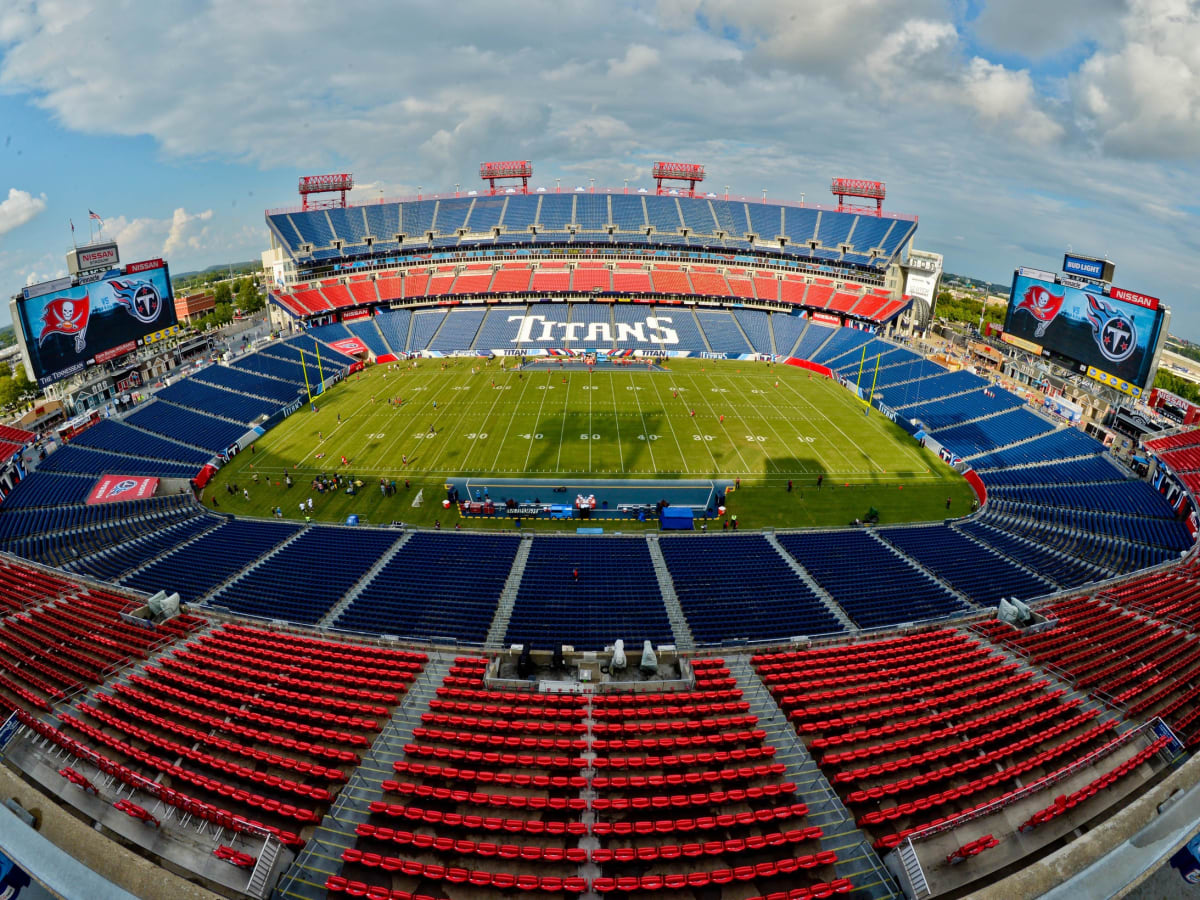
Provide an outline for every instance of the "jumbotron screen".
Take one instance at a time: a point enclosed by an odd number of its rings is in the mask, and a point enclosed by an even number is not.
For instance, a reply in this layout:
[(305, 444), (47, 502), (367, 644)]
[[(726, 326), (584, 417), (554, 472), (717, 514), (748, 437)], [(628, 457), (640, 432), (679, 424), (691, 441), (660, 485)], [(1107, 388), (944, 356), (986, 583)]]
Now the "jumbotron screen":
[(113, 271), (90, 283), (53, 284), (55, 289), (40, 293), (37, 285), (27, 289), (13, 303), (13, 320), (19, 326), (32, 376), (41, 387), (73, 375), (90, 365), (102, 363), (132, 351), (141, 345), (174, 332), (177, 322), (168, 268), (161, 259), (127, 265), (123, 271)]
[(1080, 372), (1127, 393), (1139, 395), (1152, 374), (1150, 370), (1158, 349), (1166, 309), (1157, 299), (1114, 287), (1081, 283), (1066, 283), (1049, 273), (1020, 269), (1015, 274), (1004, 329), (1004, 340), (1029, 352), (1067, 363)]

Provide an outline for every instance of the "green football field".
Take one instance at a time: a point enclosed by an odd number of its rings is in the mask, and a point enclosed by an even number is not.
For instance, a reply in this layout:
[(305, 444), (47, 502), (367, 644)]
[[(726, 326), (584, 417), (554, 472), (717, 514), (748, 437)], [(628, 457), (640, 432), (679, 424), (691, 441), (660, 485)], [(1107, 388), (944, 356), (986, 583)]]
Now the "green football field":
[[(741, 489), (729, 492), (727, 505), (742, 527), (841, 526), (876, 507), (884, 524), (967, 514), (974, 495), (961, 477), (895, 425), (829, 380), (792, 367), (738, 361), (670, 360), (655, 372), (642, 365), (593, 371), (541, 365), (519, 371), (514, 362), (463, 358), (370, 367), (316, 399), (317, 412), (305, 406), (227, 464), (205, 491), (205, 503), (234, 514), (267, 515), (278, 505), (286, 519), (301, 517), (299, 503), (313, 497), (313, 519), (339, 521), (354, 512), (364, 522), (455, 526), (458, 511), (442, 509), (447, 477), (491, 475), (552, 483), (560, 479), (741, 479)], [(356, 494), (313, 491), (313, 478), (335, 474), (364, 483)], [(463, 519), (462, 527), (513, 527), (508, 520)], [(385, 497), (378, 487), (381, 478), (398, 482), (396, 494)], [(574, 523), (538, 521), (535, 526), (564, 530)], [(635, 521), (592, 523), (629, 531)]]

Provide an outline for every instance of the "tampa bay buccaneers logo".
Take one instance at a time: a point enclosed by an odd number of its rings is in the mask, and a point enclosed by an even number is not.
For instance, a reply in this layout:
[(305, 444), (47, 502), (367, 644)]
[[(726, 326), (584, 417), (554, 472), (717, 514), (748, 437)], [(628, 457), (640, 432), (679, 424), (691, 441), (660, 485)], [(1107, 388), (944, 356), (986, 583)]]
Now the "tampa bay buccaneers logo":
[(1137, 346), (1137, 333), (1135, 324), (1131, 318), (1108, 303), (1089, 294), (1087, 316), (1092, 328), (1093, 336), (1102, 354), (1109, 360), (1115, 362), (1122, 362), (1131, 356)]
[(1041, 285), (1032, 285), (1026, 291), (1017, 309), (1024, 310), (1034, 317), (1038, 322), (1035, 332), (1035, 337), (1041, 338), (1045, 334), (1046, 330), (1060, 312), (1065, 296), (1065, 291), (1057, 295), (1052, 293), (1045, 287)]
[(110, 282), (114, 297), (128, 312), (142, 323), (149, 324), (158, 320), (163, 304), (159, 291), (152, 282), (138, 280), (121, 282), (115, 280)]
[(60, 334), (75, 337), (75, 353), (82, 353), (86, 346), (86, 333), (90, 312), (90, 301), (86, 293), (80, 298), (58, 297), (47, 303), (42, 312), (42, 328), (38, 337), (38, 347), (42, 345), (48, 337), (54, 334)]

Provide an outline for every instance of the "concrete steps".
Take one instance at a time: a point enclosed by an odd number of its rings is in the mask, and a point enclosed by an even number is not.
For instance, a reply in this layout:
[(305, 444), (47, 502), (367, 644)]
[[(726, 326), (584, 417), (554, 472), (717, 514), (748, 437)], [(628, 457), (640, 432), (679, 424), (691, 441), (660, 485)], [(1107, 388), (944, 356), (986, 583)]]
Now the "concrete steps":
[(657, 535), (649, 535), (647, 541), (651, 558), (671, 627), (677, 649), (681, 651), (690, 651), (696, 648), (694, 638), (679, 602), (669, 570), (662, 554)]
[(320, 620), (316, 625), (320, 628), (332, 627), (336, 621), (367, 585), (371, 583), (379, 573), (393, 558), (412, 536), (412, 532), (406, 532), (390, 547)]
[(520, 541), (509, 575), (501, 592), (496, 611), (485, 639), (484, 647), (488, 650), (497, 650), (502, 649), (505, 635), (532, 545), (532, 534)]
[(803, 566), (782, 547), (773, 533), (764, 534), (767, 541), (797, 575), (817, 596), (833, 616), (837, 619), (844, 629), (850, 632), (859, 631), (858, 627), (828, 592), (817, 583)]

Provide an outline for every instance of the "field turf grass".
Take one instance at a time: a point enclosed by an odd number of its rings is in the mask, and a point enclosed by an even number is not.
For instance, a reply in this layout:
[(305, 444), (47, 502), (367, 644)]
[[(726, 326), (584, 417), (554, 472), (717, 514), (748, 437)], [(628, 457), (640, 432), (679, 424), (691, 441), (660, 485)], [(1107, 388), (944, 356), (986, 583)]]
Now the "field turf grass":
[[(298, 504), (313, 497), (313, 520), (342, 521), (352, 512), (367, 524), (404, 523), (452, 528), (461, 520), (456, 510), (443, 510), (445, 477), (459, 475), (542, 478), (741, 478), (741, 489), (728, 494), (728, 510), (742, 527), (842, 527), (876, 507), (884, 524), (937, 519), (968, 514), (974, 495), (961, 477), (899, 428), (831, 381), (792, 367), (738, 361), (664, 360), (665, 371), (646, 371), (643, 366), (593, 372), (546, 367), (518, 370), (514, 362), (463, 358), (371, 367), (316, 398), (317, 413), (305, 406), (224, 466), (203, 494), (206, 505), (237, 515), (269, 516), (277, 504), (287, 519), (303, 518)], [(319, 493), (310, 488), (315, 475), (336, 473), (363, 481), (359, 494)], [(462, 528), (512, 528), (508, 520), (461, 519)], [(572, 531), (578, 522), (528, 521), (524, 527)], [(609, 530), (637, 530), (637, 522), (608, 520), (592, 522)], [(380, 477), (398, 482), (397, 494), (384, 498), (379, 488)], [(295, 486), (284, 486), (284, 472), (290, 472)]]

